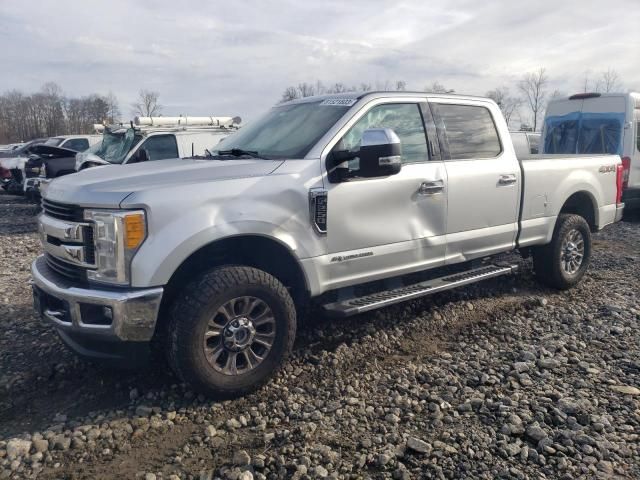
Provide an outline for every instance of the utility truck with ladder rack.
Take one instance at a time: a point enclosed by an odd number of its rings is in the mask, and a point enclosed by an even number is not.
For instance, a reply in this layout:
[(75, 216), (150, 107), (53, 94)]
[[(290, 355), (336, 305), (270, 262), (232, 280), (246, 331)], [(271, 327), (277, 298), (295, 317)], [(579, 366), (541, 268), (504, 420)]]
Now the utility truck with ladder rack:
[(66, 344), (82, 355), (113, 360), (138, 356), (154, 343), (162, 346), (172, 367), (183, 380), (211, 396), (227, 398), (247, 393), (265, 383), (284, 362), (294, 342), (298, 319), (312, 302), (323, 307), (328, 315), (348, 316), (514, 272), (516, 266), (492, 261), (496, 255), (517, 250), (532, 255), (536, 275), (542, 283), (562, 290), (576, 285), (586, 273), (591, 253), (591, 234), (622, 218), (622, 164), (618, 155), (516, 157), (507, 126), (496, 103), (485, 98), (405, 92), (370, 92), (305, 98), (276, 106), (263, 116), (211, 148), (206, 158), (135, 164), (113, 169), (90, 169), (53, 182), (44, 197), (39, 224), (44, 252), (32, 265), (35, 306), (43, 318), (55, 327)]

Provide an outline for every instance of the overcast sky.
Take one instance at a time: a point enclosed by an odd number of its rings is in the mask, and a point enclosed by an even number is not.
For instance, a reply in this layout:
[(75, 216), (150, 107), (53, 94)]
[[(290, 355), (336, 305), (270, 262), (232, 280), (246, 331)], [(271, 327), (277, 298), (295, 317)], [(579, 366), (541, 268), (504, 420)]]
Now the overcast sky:
[(188, 1), (0, 0), (0, 92), (16, 88), (30, 93), (47, 81), (58, 82), (69, 96), (114, 91), (126, 116), (140, 87), (159, 91), (165, 114), (240, 115), (248, 119), (277, 102), (286, 86), (319, 79), (326, 85), (340, 81), (350, 84), (405, 80), (409, 89), (420, 90), (435, 80), (461, 93), (483, 94), (495, 86), (508, 85), (515, 94), (515, 84), (523, 73), (545, 66), (553, 88), (569, 94), (581, 90), (586, 71), (593, 77), (610, 67), (617, 70), (626, 89), (640, 89), (640, 0), (537, 0), (523, 3), (506, 0), (325, 1), (277, 0)]

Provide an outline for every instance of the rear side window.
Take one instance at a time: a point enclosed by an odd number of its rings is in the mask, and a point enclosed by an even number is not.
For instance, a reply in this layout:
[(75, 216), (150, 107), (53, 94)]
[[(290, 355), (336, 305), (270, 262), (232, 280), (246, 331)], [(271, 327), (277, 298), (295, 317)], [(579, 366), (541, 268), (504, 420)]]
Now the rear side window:
[(437, 112), (444, 125), (449, 147), (449, 152), (451, 160), (481, 158), (492, 158), (498, 156), (502, 150), (500, 140), (490, 111), (486, 107), (467, 105), (437, 104)]
[(81, 152), (89, 148), (89, 143), (87, 139), (83, 138), (79, 138), (75, 139), (71, 139), (65, 142), (62, 146), (69, 149)]
[(144, 142), (140, 148), (146, 149), (149, 156), (149, 160), (153, 161), (155, 160), (174, 159), (179, 157), (176, 140), (174, 135), (157, 135), (149, 138)]
[(640, 122), (636, 122), (636, 138), (637, 150), (640, 151)]

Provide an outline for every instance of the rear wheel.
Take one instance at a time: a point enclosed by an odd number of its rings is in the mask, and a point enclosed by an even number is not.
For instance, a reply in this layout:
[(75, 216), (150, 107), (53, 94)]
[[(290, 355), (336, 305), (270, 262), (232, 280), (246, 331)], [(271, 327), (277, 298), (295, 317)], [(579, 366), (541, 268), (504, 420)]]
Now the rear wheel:
[(197, 281), (186, 287), (182, 295), (175, 304), (171, 316), (168, 342), (170, 363), (182, 379), (207, 395), (218, 398), (231, 398), (245, 394), (263, 385), (281, 366), (288, 356), (294, 341), (296, 326), (296, 314), (292, 299), (284, 286), (274, 277), (263, 271), (248, 267), (220, 267), (204, 275)]
[(559, 289), (568, 289), (580, 282), (586, 271), (590, 262), (591, 250), (591, 234), (589, 226), (584, 218), (578, 215), (570, 214), (563, 214), (558, 217), (551, 242), (545, 246), (537, 247), (533, 252), (533, 258), (535, 274), (539, 281), (551, 287)]

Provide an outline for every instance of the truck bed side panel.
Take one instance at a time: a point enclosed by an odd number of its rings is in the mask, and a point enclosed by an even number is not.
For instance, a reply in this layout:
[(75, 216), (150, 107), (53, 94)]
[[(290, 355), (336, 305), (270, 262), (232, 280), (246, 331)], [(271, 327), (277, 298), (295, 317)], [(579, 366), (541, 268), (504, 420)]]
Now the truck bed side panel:
[(539, 155), (522, 160), (525, 180), (519, 247), (548, 243), (551, 239), (556, 219), (566, 201), (575, 193), (584, 192), (590, 198), (595, 214), (595, 226), (600, 229), (614, 221), (616, 209), (616, 174), (615, 167), (620, 161), (620, 157), (613, 155), (587, 156), (577, 155), (560, 156), (551, 155)]

